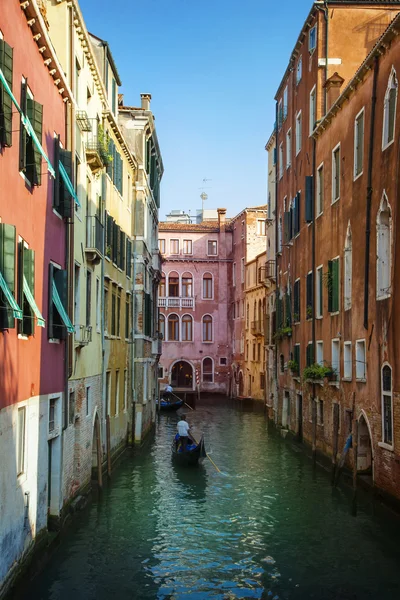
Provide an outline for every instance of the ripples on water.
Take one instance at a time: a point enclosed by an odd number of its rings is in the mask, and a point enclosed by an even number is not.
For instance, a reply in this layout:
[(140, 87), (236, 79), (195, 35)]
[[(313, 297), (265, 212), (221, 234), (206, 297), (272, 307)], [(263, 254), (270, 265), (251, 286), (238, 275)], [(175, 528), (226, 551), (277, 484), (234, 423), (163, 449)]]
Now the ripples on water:
[(400, 565), (399, 523), (382, 517), (370, 517), (371, 507), (367, 499), (355, 519), (349, 514), (349, 499), (343, 491), (331, 492), (328, 475), (323, 472), (313, 472), (309, 460), (269, 428), (262, 413), (242, 410), (225, 403), (217, 407), (205, 404), (189, 417), (198, 436), (204, 431), (212, 458), (223, 473), (219, 474), (208, 460), (197, 469), (177, 469), (170, 461), (170, 446), (177, 420), (175, 415), (161, 415), (155, 438), (148, 450), (127, 458), (114, 474), (112, 485), (103, 493), (103, 497), (80, 516), (67, 538), (44, 572), (35, 581), (34, 590), (23, 596), (32, 599), (70, 600), (149, 599), (191, 600), (216, 599), (301, 599), (332, 600), (361, 599), (398, 600), (400, 596), (398, 569)]

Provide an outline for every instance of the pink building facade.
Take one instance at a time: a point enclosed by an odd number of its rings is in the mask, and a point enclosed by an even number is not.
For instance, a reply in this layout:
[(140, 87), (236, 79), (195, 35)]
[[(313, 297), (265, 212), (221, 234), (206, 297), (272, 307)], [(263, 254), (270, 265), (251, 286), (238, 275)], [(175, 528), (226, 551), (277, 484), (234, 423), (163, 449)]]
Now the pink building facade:
[(160, 285), (158, 303), (160, 312), (159, 327), (163, 340), (159, 373), (160, 389), (170, 382), (175, 391), (195, 391), (198, 378), (201, 392), (229, 393), (230, 383), (231, 332), (229, 322), (230, 294), (232, 271), (232, 229), (225, 221), (226, 209), (218, 209), (218, 221), (203, 222), (198, 224), (168, 223), (164, 222), (159, 224), (159, 236), (160, 250), (163, 257), (162, 280)]

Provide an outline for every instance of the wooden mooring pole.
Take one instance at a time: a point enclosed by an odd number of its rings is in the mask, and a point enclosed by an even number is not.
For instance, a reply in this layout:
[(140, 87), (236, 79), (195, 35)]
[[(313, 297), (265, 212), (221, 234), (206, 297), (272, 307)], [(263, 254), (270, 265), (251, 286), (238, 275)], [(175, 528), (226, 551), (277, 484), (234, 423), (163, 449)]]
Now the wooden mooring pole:
[(102, 479), (102, 455), (101, 448), (100, 425), (100, 421), (97, 415), (96, 420), (96, 425), (95, 423), (96, 431), (96, 442), (97, 460), (97, 464), (98, 474), (97, 472), (98, 484), (99, 488), (101, 489), (103, 484)]
[[(312, 457), (313, 465), (315, 468), (316, 464), (317, 444), (317, 403), (315, 399), (315, 394), (313, 389), (312, 406)], [(312, 387), (314, 388), (314, 383)]]
[(340, 408), (338, 403), (335, 403), (333, 413), (333, 439), (332, 462), (332, 469), (331, 480), (331, 484), (333, 487), (335, 483), (337, 463), (338, 444), (339, 422), (339, 412)]
[(111, 452), (110, 431), (110, 419), (109, 415), (107, 415), (106, 420), (106, 433), (107, 453), (107, 471), (108, 477), (111, 477)]
[(352, 508), (352, 514), (355, 516), (357, 513), (357, 480), (358, 446), (358, 421), (356, 417), (355, 410), (353, 413), (352, 444), (353, 450), (353, 485)]

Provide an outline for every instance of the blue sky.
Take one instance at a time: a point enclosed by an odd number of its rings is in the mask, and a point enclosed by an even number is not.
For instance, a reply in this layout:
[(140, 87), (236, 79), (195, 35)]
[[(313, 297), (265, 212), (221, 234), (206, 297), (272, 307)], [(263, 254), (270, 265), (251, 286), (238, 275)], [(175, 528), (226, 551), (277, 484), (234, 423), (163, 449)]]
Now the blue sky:
[[(165, 169), (161, 190), (160, 221), (172, 209), (191, 210), (192, 214), (201, 207), (201, 187), (205, 185), (208, 197), (204, 208), (226, 207), (231, 218), (246, 206), (260, 205), (266, 202), (267, 161), (264, 148), (271, 132), (275, 118), (274, 96), (303, 23), (312, 5), (311, 0), (287, 0), (280, 2), (269, 0), (201, 0), (147, 0), (143, 2), (130, 2), (125, 0), (79, 0), (88, 30), (109, 42), (122, 82), (125, 104), (139, 105), (141, 92), (152, 93), (152, 105)], [(212, 179), (204, 184), (203, 178)]]

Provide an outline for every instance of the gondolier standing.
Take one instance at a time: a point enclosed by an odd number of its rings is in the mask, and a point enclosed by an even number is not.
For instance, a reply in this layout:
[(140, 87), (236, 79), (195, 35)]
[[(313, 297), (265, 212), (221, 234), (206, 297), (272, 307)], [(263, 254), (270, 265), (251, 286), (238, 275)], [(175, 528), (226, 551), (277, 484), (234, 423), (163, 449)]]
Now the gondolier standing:
[(188, 442), (188, 435), (190, 431), (190, 427), (186, 420), (186, 415), (182, 415), (180, 420), (177, 425), (177, 426), (179, 437), (182, 443), (182, 452), (186, 451), (187, 444)]
[(164, 391), (163, 395), (165, 399), (169, 401), (171, 400), (171, 396), (173, 392), (173, 389), (171, 385), (169, 384), (167, 384), (164, 390)]

